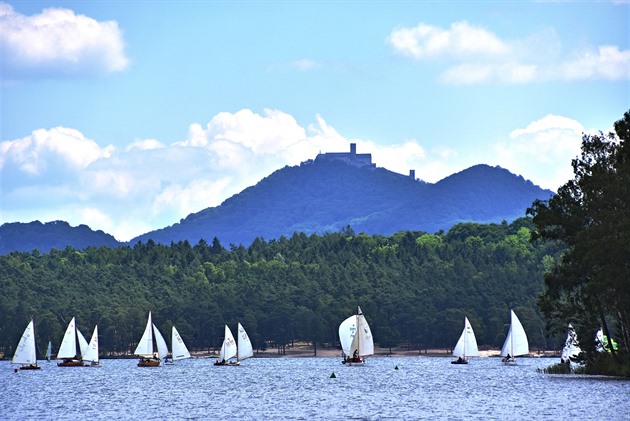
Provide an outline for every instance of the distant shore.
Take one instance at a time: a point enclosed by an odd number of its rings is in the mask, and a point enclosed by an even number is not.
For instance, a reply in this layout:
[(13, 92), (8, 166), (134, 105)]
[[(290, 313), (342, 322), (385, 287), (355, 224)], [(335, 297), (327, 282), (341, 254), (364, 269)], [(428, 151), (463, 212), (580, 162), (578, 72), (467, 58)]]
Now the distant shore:
[[(316, 356), (312, 345), (299, 344), (285, 347), (283, 354), (280, 354), (276, 348), (269, 348), (263, 351), (259, 350), (254, 350), (254, 357), (261, 358), (341, 358), (342, 354), (340, 349), (336, 348), (317, 346)], [(451, 352), (443, 349), (412, 350), (397, 348), (392, 348), (391, 354), (389, 348), (376, 348), (373, 357), (453, 357)], [(543, 352), (530, 352), (527, 357), (544, 358), (559, 358), (560, 353), (556, 351), (545, 351)], [(191, 351), (192, 358), (218, 358), (218, 352), (198, 351)], [(491, 349), (489, 350), (480, 350), (479, 357), (500, 357), (500, 349)], [(100, 356), (101, 359), (135, 359), (139, 357), (130, 354), (120, 355), (103, 355)], [(0, 360), (10, 360), (12, 356), (1, 356)]]

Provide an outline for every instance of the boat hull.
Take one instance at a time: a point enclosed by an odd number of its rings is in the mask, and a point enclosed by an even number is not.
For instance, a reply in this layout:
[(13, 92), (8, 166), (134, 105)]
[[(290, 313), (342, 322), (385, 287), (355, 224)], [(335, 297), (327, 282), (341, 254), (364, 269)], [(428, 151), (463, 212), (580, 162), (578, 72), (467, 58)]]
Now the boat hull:
[(32, 364), (30, 365), (24, 365), (19, 368), (21, 370), (38, 370), (42, 368), (38, 365), (34, 365)]
[(466, 360), (455, 360), (450, 362), (452, 363), (450, 364), (454, 364), (458, 365), (463, 364), (468, 364), (468, 361)]
[(217, 361), (213, 364), (216, 366), (238, 366), (241, 364), (238, 362), (231, 362)]
[(342, 364), (350, 366), (355, 365), (365, 365), (365, 359), (361, 357), (354, 357), (350, 358), (347, 358), (343, 360), (342, 359)]
[(142, 359), (138, 362), (137, 366), (140, 367), (157, 367), (161, 364), (159, 359)]
[(84, 366), (84, 364), (82, 360), (65, 360), (61, 362), (59, 362), (56, 364), (60, 367), (80, 367)]

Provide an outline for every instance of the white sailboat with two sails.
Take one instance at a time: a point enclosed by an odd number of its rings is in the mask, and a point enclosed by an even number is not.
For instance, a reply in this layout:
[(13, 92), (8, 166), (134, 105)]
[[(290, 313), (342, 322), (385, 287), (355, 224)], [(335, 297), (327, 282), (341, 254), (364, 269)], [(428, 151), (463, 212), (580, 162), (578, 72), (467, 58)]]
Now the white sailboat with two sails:
[(238, 322), (238, 336), (237, 338), (238, 342), (235, 341), (232, 332), (226, 324), (225, 327), (224, 340), (219, 355), (219, 359), (213, 364), (219, 366), (236, 366), (240, 365), (240, 362), (253, 356), (253, 347), (250, 339), (242, 325)]
[(63, 360), (57, 364), (60, 367), (79, 367), (84, 365), (82, 356), (88, 350), (88, 342), (76, 326), (76, 321), (74, 316), (69, 323), (63, 338), (56, 358)]
[(516, 365), (516, 357), (518, 356), (525, 355), (529, 353), (528, 341), (527, 336), (520, 321), (513, 310), (511, 310), (511, 321), (507, 336), (501, 351), (502, 361), (505, 365)]
[(343, 354), (343, 358), (342, 363), (348, 365), (364, 365), (366, 356), (374, 355), (374, 344), (372, 334), (368, 323), (359, 306), (356, 314), (349, 317), (342, 322), (339, 327), (339, 336)]
[(12, 360), (12, 364), (21, 364), (20, 370), (37, 370), (42, 368), (37, 363), (36, 348), (34, 326), (33, 320), (32, 319), (25, 329), (21, 338), (18, 344)]
[(140, 357), (140, 361), (137, 363), (138, 367), (156, 367), (168, 356), (168, 348), (162, 335), (152, 321), (151, 311), (149, 313), (147, 323), (143, 334), (133, 354)]
[(468, 357), (475, 357), (479, 356), (478, 346), (475, 335), (469, 320), (465, 316), (465, 322), (463, 331), (453, 351), (454, 356), (458, 357), (458, 359), (450, 362), (452, 364), (468, 364)]

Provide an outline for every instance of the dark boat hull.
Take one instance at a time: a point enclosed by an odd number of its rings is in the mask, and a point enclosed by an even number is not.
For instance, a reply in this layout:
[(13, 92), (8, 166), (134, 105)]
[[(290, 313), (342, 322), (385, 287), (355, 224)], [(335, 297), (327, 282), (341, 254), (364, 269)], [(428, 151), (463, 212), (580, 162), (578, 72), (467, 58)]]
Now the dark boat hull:
[(35, 364), (36, 365), (30, 364), (32, 365), (25, 365), (20, 367), (19, 369), (22, 370), (37, 370), (41, 369), (41, 367)]
[(56, 364), (60, 367), (80, 367), (84, 366), (84, 364), (82, 360), (65, 360)]

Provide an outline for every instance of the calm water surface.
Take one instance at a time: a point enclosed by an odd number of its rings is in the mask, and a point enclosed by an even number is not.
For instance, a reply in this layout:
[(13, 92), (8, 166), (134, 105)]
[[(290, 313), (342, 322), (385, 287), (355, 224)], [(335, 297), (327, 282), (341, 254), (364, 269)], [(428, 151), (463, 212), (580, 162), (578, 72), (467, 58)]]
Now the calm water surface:
[[(630, 381), (582, 376), (560, 376), (538, 374), (535, 369), (553, 364), (555, 359), (520, 359), (517, 367), (503, 367), (498, 358), (477, 358), (466, 366), (449, 364), (450, 359), (425, 357), (411, 358), (375, 357), (369, 359), (366, 367), (344, 367), (338, 358), (275, 358), (246, 360), (240, 367), (214, 367), (211, 359), (192, 359), (178, 362), (172, 366), (153, 368), (137, 368), (135, 360), (104, 360), (101, 368), (58, 368), (55, 363), (40, 362), (43, 370), (15, 373), (9, 361), (0, 361), (0, 420), (79, 420), (83, 419), (134, 420), (168, 419), (311, 420), (445, 419), (450, 420), (491, 419), (589, 419), (630, 420)], [(336, 378), (329, 378), (334, 371)]]

